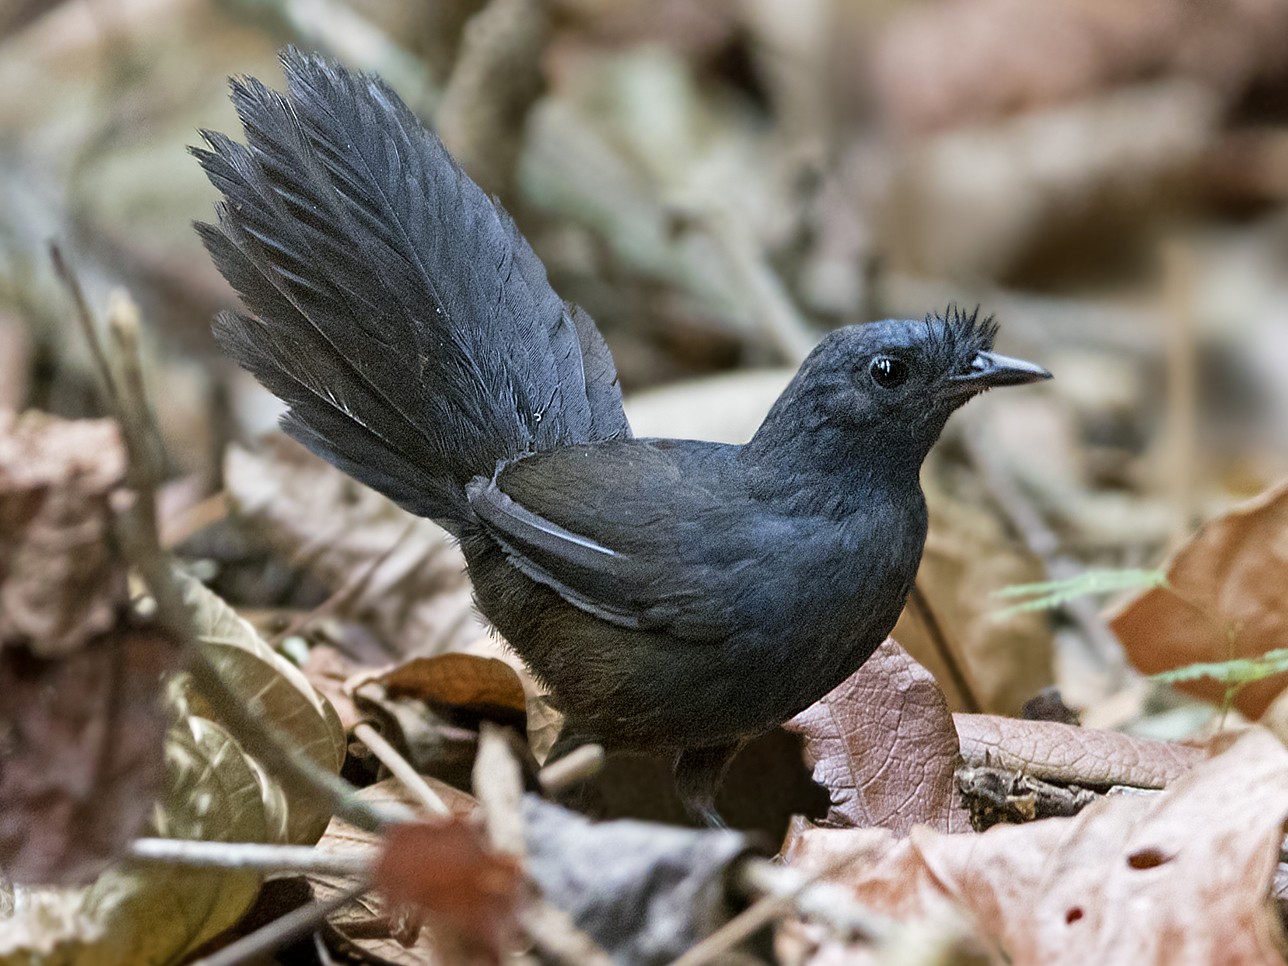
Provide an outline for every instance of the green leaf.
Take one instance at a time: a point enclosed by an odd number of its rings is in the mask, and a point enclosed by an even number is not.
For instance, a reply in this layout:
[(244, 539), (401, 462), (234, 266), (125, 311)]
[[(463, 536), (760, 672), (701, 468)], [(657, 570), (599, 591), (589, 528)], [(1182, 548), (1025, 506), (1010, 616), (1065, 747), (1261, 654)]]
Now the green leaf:
[(1150, 680), (1166, 683), (1174, 683), (1202, 678), (1209, 678), (1228, 685), (1242, 685), (1283, 673), (1288, 673), (1288, 649), (1276, 649), (1253, 658), (1241, 658), (1221, 662), (1197, 663), (1151, 675)]
[(1078, 597), (1122, 591), (1167, 587), (1166, 573), (1156, 569), (1093, 569), (1063, 580), (1013, 585), (994, 592), (992, 596), (1003, 598), (1030, 598), (993, 612), (992, 618), (1000, 620), (1017, 613), (1052, 609)]

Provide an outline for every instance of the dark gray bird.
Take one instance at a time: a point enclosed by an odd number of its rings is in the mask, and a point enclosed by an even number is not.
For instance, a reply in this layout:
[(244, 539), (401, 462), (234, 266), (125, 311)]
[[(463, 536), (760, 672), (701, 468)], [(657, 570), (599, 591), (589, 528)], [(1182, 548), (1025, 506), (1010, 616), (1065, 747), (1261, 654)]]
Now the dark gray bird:
[(203, 131), (209, 149), (194, 152), (223, 197), (216, 225), (197, 226), (217, 266), (238, 291), (248, 311), (220, 315), (215, 330), (224, 349), (290, 405), (283, 428), (317, 454), (414, 513), (435, 519), (460, 539), (482, 611), (549, 689), (568, 720), (558, 748), (593, 740), (610, 747), (674, 751), (679, 792), (691, 811), (715, 823), (714, 794), (729, 758), (745, 740), (774, 727), (826, 694), (861, 665), (892, 629), (914, 580), (928, 526), (918, 469), (952, 411), (983, 389), (1049, 378), (1042, 368), (993, 353), (994, 324), (963, 313), (842, 328), (820, 342), (747, 445), (631, 437), (612, 359), (591, 318), (551, 290), (542, 265), (511, 221), (455, 164), (442, 145), (380, 80), (287, 50), (285, 96), (249, 79), (231, 85), (247, 144)]

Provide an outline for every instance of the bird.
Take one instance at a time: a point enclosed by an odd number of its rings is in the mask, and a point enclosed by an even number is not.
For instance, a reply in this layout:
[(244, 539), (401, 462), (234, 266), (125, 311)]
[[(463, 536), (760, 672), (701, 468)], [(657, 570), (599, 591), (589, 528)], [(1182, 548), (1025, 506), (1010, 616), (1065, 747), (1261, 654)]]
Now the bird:
[(229, 82), (245, 143), (209, 130), (193, 153), (220, 194), (214, 222), (195, 225), (214, 263), (238, 294), (243, 308), (218, 314), (213, 327), (221, 348), (287, 404), (281, 427), (314, 453), (411, 512), (441, 523), (461, 544), (479, 610), (549, 692), (565, 720), (553, 756), (584, 743), (673, 755), (676, 790), (694, 819), (722, 825), (714, 798), (729, 760), (748, 739), (773, 729), (831, 691), (859, 668), (891, 631), (914, 583), (928, 528), (918, 470), (952, 412), (981, 391), (1051, 378), (1043, 367), (994, 352), (997, 324), (975, 309), (844, 326), (823, 336), (745, 445), (633, 436), (612, 357), (589, 314), (555, 294), (541, 262), (504, 209), (469, 179), (440, 141), (380, 78), (289, 47), (283, 51), (284, 93), (246, 76)]

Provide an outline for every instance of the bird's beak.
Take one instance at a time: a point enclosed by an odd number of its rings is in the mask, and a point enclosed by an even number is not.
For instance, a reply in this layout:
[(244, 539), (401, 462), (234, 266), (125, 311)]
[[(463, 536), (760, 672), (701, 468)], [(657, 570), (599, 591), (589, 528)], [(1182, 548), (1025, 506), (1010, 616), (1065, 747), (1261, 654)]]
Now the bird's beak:
[(1053, 375), (1045, 368), (1026, 361), (982, 350), (975, 357), (968, 371), (951, 377), (949, 381), (953, 391), (971, 395), (995, 387), (1021, 385), (1050, 379)]

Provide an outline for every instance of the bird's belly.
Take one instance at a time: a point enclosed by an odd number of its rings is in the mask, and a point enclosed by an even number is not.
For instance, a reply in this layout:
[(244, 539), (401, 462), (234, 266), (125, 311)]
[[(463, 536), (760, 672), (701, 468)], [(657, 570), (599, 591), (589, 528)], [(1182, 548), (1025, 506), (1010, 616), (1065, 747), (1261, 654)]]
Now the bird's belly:
[(552, 590), (529, 579), (508, 563), (503, 552), (485, 535), (466, 532), (462, 540), (480, 609), (551, 692), (572, 726), (581, 736), (615, 747), (663, 750), (722, 743), (768, 731), (823, 696), (857, 669), (887, 635), (901, 608), (886, 606), (881, 614), (862, 609), (860, 601), (810, 594), (815, 609), (768, 607), (763, 614), (747, 613), (726, 640), (694, 642), (663, 633), (619, 627), (572, 606)]

